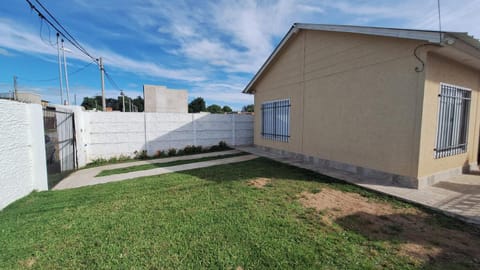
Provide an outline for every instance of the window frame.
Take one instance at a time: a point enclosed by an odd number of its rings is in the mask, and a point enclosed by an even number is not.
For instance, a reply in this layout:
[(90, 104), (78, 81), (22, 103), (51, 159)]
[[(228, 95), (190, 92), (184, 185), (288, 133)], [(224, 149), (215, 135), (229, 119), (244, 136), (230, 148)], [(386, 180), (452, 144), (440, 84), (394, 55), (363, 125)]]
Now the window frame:
[(291, 101), (290, 97), (285, 99), (281, 99), (266, 101), (261, 104), (261, 122), (262, 126), (261, 133), (263, 139), (284, 142), (289, 142), (290, 139)]
[[(470, 120), (471, 108), (472, 90), (468, 88), (456, 85), (440, 82), (438, 97), (437, 122), (435, 139), (434, 158), (437, 159), (466, 153), (468, 149), (468, 137)], [(450, 91), (450, 93), (443, 93), (444, 88), (446, 91)], [(451, 93), (452, 89), (456, 92)], [(461, 104), (457, 104), (460, 100)]]

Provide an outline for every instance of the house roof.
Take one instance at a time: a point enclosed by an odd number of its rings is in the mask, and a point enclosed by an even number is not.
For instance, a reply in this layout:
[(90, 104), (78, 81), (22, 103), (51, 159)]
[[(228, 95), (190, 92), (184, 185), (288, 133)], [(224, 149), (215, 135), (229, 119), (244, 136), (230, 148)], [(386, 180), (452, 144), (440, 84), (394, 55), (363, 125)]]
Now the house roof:
[(290, 39), (300, 30), (312, 30), (361, 34), (377, 36), (401, 38), (423, 41), (433, 44), (444, 45), (449, 44), (449, 40), (453, 40), (457, 39), (462, 41), (475, 50), (480, 54), (480, 41), (469, 35), (465, 32), (458, 32), (440, 31), (410, 29), (390, 28), (359, 26), (339, 25), (315, 24), (310, 24), (294, 23), (290, 29), (277, 46), (242, 92), (245, 93), (252, 93), (252, 87), (259, 78), (271, 63), (276, 56)]

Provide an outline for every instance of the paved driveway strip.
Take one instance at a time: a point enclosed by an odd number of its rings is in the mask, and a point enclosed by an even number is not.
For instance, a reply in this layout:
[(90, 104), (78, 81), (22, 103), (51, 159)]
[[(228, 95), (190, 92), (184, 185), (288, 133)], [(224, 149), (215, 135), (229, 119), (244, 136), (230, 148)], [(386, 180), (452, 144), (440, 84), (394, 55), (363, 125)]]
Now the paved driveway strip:
[[(213, 166), (239, 162), (255, 159), (258, 156), (252, 155), (245, 155), (236, 157), (226, 158), (207, 161), (196, 162), (180, 165), (133, 172), (112, 175), (99, 177), (94, 177), (100, 172), (107, 169), (115, 169), (119, 167), (104, 166), (85, 170), (81, 170), (74, 173), (60, 182), (60, 183), (53, 188), (54, 190), (67, 189), (100, 184), (119, 181), (141, 177), (163, 174), (167, 173), (183, 171)], [(135, 162), (125, 163), (129, 166), (120, 167), (121, 168), (139, 165), (139, 164)], [(185, 159), (207, 157), (203, 156), (195, 155)], [(176, 161), (171, 159), (163, 159), (162, 163), (167, 162)], [(221, 153), (235, 154), (237, 152), (226, 151)], [(210, 156), (219, 156), (218, 151), (215, 155)]]
[(208, 153), (175, 157), (162, 158), (129, 162), (114, 164), (107, 165), (85, 169), (79, 170), (73, 173), (56, 185), (53, 189), (62, 189), (69, 188), (69, 183), (81, 183), (86, 181), (96, 177), (94, 176), (105, 170), (110, 170), (142, 165), (148, 164), (163, 163), (181, 160), (197, 159), (202, 158), (237, 154), (241, 152), (237, 150), (229, 150), (225, 151)]

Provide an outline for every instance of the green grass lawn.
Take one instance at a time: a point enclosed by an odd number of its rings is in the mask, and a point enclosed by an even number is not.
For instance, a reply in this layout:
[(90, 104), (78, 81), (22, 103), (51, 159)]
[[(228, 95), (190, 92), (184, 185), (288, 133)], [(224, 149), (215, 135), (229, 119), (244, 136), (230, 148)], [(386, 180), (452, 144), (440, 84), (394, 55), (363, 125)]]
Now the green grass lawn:
[(187, 164), (197, 162), (207, 161), (227, 158), (245, 155), (249, 153), (242, 152), (240, 153), (214, 156), (199, 158), (195, 158), (183, 160), (178, 160), (169, 162), (157, 163), (152, 163), (141, 165), (133, 166), (122, 168), (106, 170), (101, 171), (96, 177), (112, 175), (144, 170), (148, 170), (157, 168), (173, 166)]
[[(417, 239), (419, 245), (431, 240), (434, 249), (438, 246), (439, 252), (429, 260), (420, 261), (402, 253), (400, 247), (407, 241), (402, 236), (402, 228), (391, 228), (388, 234), (378, 237), (366, 231), (368, 223), (359, 215), (347, 216), (328, 223), (324, 221), (325, 213), (304, 207), (299, 201), (300, 193), (307, 191), (317, 193), (327, 188), (360, 194), (372, 202), (390, 205), (396, 209), (416, 209), (416, 207), (312, 172), (292, 167), (266, 159), (261, 158), (255, 160), (151, 177), (68, 190), (33, 193), (0, 211), (0, 269), (7, 269), (219, 269), (420, 269), (425, 268), (448, 269), (478, 269), (479, 263), (474, 256), (451, 250), (437, 239)], [(428, 230), (468, 235), (473, 243), (480, 243), (478, 232), (473, 228), (455, 220), (420, 209), (422, 215), (412, 221), (424, 220)], [(248, 181), (259, 177), (272, 179), (263, 189), (248, 185)], [(384, 221), (389, 217), (381, 216)]]

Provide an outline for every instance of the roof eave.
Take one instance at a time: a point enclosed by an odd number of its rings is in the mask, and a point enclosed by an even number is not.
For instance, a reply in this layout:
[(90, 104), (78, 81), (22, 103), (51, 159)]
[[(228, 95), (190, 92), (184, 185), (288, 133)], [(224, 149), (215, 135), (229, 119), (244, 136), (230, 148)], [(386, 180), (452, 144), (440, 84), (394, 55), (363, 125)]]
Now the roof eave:
[(470, 46), (480, 51), (480, 43), (475, 39), (466, 33), (456, 32), (443, 32), (427, 30), (404, 29), (394, 28), (369, 27), (361, 26), (335, 25), (307, 24), (294, 23), (290, 29), (251, 80), (242, 92), (242, 93), (253, 94), (254, 92), (252, 88), (256, 82), (281, 50), (294, 34), (298, 33), (299, 30), (316, 30), (334, 32), (338, 32), (369, 35), (398, 38), (409, 39), (428, 42), (433, 44), (446, 45), (441, 41), (444, 41), (446, 37), (451, 36), (461, 40)]
[(270, 63), (275, 57), (283, 47), (293, 34), (296, 34), (298, 30), (295, 23), (292, 26), (287, 33), (273, 51), (261, 67), (254, 76), (251, 81), (250, 81), (242, 92), (248, 94), (252, 94), (252, 90), (251, 88), (254, 84), (258, 78), (269, 65)]

